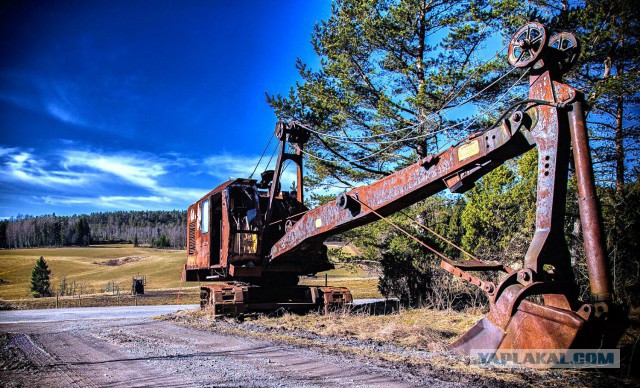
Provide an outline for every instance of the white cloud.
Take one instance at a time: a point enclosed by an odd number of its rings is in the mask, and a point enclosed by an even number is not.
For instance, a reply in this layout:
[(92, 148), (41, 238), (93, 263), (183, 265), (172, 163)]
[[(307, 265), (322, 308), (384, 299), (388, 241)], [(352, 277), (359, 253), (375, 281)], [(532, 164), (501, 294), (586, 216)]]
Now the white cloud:
[[(62, 152), (64, 156), (63, 165), (67, 168), (88, 168), (98, 171), (102, 175), (104, 179), (118, 179), (152, 194), (148, 196), (129, 197), (125, 196), (103, 196), (99, 199), (116, 208), (116, 204), (124, 204), (127, 209), (130, 205), (145, 201), (150, 204), (176, 204), (176, 206), (185, 206), (184, 201), (193, 202), (200, 198), (213, 188), (178, 187), (167, 185), (164, 181), (165, 176), (184, 173), (179, 168), (186, 166), (192, 167), (202, 164), (175, 154), (171, 154), (164, 157), (158, 157), (145, 153), (115, 154), (109, 154), (96, 151), (75, 151), (70, 150)], [(104, 178), (105, 173), (111, 176), (111, 178)], [(134, 208), (140, 208), (136, 204)]]
[(18, 152), (18, 148), (12, 147), (4, 147), (0, 146), (0, 157), (14, 153)]
[(67, 151), (63, 153), (65, 159), (63, 163), (66, 167), (88, 167), (99, 171), (117, 176), (124, 180), (137, 186), (143, 187), (148, 189), (155, 190), (160, 187), (157, 180), (159, 176), (166, 174), (166, 166), (172, 163), (170, 161), (155, 159), (148, 157), (142, 157), (134, 155), (106, 155), (96, 152), (74, 151)]
[(156, 189), (157, 194), (163, 196), (171, 198), (178, 199), (185, 201), (194, 202), (204, 196), (208, 192), (214, 188), (214, 187), (207, 188), (203, 189), (192, 188), (176, 187), (168, 187), (166, 188), (160, 188)]
[(54, 101), (50, 101), (46, 103), (45, 109), (48, 113), (55, 118), (65, 123), (80, 126), (87, 126), (86, 121), (82, 119), (79, 115), (73, 112), (69, 109), (64, 107), (60, 104)]
[(75, 187), (87, 185), (94, 176), (93, 174), (82, 173), (50, 168), (50, 163), (42, 159), (36, 157), (27, 151), (20, 150), (17, 148), (0, 148), (0, 156), (3, 162), (0, 169), (4, 176), (14, 181), (19, 181), (34, 185), (47, 187), (66, 186), (73, 186)]
[[(237, 156), (225, 154), (226, 155), (214, 155), (205, 159), (205, 163), (209, 169), (206, 172), (211, 175), (222, 180), (227, 180), (230, 178), (248, 178), (253, 171), (259, 159), (258, 157)], [(285, 164), (290, 163), (281, 178), (282, 186), (283, 190), (288, 190), (291, 182), (295, 182), (297, 177), (296, 166), (293, 162), (285, 162)], [(268, 159), (263, 159), (257, 169), (252, 178), (260, 181), (260, 173), (264, 171)], [(271, 170), (275, 164), (275, 159), (269, 167)]]
[(82, 106), (88, 101), (79, 94), (79, 85), (73, 82), (43, 76), (37, 73), (20, 71), (4, 71), (0, 77), (5, 77), (15, 83), (38, 91), (39, 96), (27, 95), (23, 88), (13, 90), (9, 88), (0, 93), (0, 100), (8, 102), (23, 109), (48, 115), (55, 119), (65, 123), (92, 129), (96, 125), (90, 125), (82, 114)]
[[(232, 155), (228, 155), (214, 155), (205, 159), (205, 163), (208, 168), (207, 173), (215, 177), (225, 180), (232, 178), (248, 178), (255, 167), (259, 159), (258, 157), (252, 157)], [(259, 177), (260, 171), (256, 171)]]
[[(21, 189), (36, 193), (36, 197), (28, 197), (53, 208), (57, 206), (72, 208), (115, 210), (150, 210), (186, 208), (216, 186), (230, 178), (247, 178), (254, 168), (259, 157), (212, 155), (203, 160), (193, 159), (176, 154), (167, 154), (160, 156), (142, 152), (119, 152), (111, 153), (100, 150), (83, 150), (71, 149), (79, 144), (63, 143), (64, 148), (52, 154), (45, 155), (36, 150), (4, 147), (0, 146), (0, 184), (9, 183), (5, 187), (13, 187), (15, 183), (21, 183)], [(296, 178), (295, 164), (291, 163), (283, 175), (282, 188), (287, 191)], [(262, 168), (257, 170), (254, 178), (259, 180), (266, 161), (262, 161)], [(203, 178), (204, 174), (211, 175), (213, 179)]]

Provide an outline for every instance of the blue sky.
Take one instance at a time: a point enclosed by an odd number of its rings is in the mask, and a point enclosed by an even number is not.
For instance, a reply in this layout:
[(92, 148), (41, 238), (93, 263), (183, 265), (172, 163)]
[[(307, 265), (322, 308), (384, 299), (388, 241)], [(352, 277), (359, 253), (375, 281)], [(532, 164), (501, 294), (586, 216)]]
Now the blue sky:
[(227, 178), (249, 176), (271, 135), (277, 118), (265, 103), (265, 93), (285, 93), (299, 78), (294, 66), (297, 57), (317, 68), (319, 61), (310, 42), (314, 24), (330, 15), (330, 2), (321, 0), (219, 1), (50, 1), (6, 1), (0, 8), (0, 217), (49, 214), (70, 215), (97, 211), (130, 210), (182, 209)]

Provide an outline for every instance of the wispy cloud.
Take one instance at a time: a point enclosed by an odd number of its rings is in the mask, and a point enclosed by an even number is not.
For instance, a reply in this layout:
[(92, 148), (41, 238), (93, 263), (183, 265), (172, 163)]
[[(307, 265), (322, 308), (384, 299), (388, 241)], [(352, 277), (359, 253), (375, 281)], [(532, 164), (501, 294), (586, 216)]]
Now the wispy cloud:
[(19, 149), (15, 147), (1, 147), (0, 145), (0, 157), (12, 154), (18, 151)]
[(90, 129), (98, 129), (95, 124), (90, 125), (82, 111), (82, 107), (86, 105), (87, 99), (80, 94), (78, 85), (70, 81), (43, 76), (42, 74), (23, 71), (21, 72), (4, 70), (0, 75), (0, 79), (7, 81), (7, 87), (0, 92), (0, 99), (26, 110), (47, 115), (61, 122)]
[[(222, 155), (214, 155), (205, 159), (205, 163), (208, 168), (207, 173), (222, 180), (226, 180), (230, 178), (248, 178), (253, 171), (259, 161), (259, 157), (253, 157), (237, 155), (231, 155), (226, 154)], [(295, 164), (291, 163), (284, 173), (281, 179), (283, 183), (283, 189), (286, 189), (290, 183), (296, 180), (296, 173)], [(262, 160), (252, 179), (260, 179), (260, 174), (265, 168), (268, 160)], [(269, 168), (273, 169), (274, 161)]]
[(47, 101), (45, 108), (48, 113), (55, 118), (65, 123), (84, 127), (88, 126), (87, 122), (83, 119), (78, 114), (73, 112), (69, 109), (62, 106), (59, 102), (55, 101)]
[(59, 206), (66, 206), (89, 205), (96, 206), (100, 208), (113, 209), (150, 210), (163, 209), (173, 201), (170, 198), (158, 196), (108, 196), (86, 197), (72, 197), (44, 196), (46, 197), (35, 197), (48, 205)]
[(75, 172), (57, 168), (59, 166), (52, 166), (50, 162), (35, 156), (28, 150), (21, 150), (17, 148), (6, 148), (0, 147), (0, 170), (5, 178), (2, 180), (16, 181), (23, 182), (31, 185), (48, 187), (61, 186), (71, 186), (75, 187), (87, 185), (95, 175), (91, 174)]
[(157, 194), (165, 197), (187, 201), (192, 202), (200, 198), (212, 189), (214, 187), (198, 188), (172, 187), (163, 187), (156, 190)]
[(215, 177), (226, 180), (232, 178), (249, 177), (259, 159), (258, 157), (252, 157), (224, 154), (226, 155), (213, 155), (205, 159), (205, 163), (208, 168), (207, 173)]
[(167, 173), (166, 167), (174, 163), (171, 160), (161, 159), (148, 156), (134, 155), (125, 155), (117, 154), (111, 155), (98, 152), (76, 151), (66, 151), (63, 153), (64, 159), (63, 164), (67, 167), (86, 167), (94, 169), (103, 173), (114, 175), (134, 185), (153, 190), (159, 189), (158, 177)]
[[(37, 150), (14, 147), (0, 147), (0, 184), (6, 183), (7, 192), (15, 196), (16, 192), (12, 183), (20, 183), (23, 189), (36, 194), (29, 197), (31, 202), (47, 205), (54, 212), (56, 207), (71, 208), (86, 208), (110, 210), (178, 209), (185, 208), (221, 182), (233, 177), (249, 177), (259, 157), (222, 155), (211, 155), (203, 160), (193, 159), (177, 154), (156, 155), (145, 152), (109, 152), (97, 149), (76, 149), (83, 146), (77, 143), (61, 142), (65, 148), (54, 153), (42, 154)], [(282, 187), (286, 190), (296, 177), (295, 165), (291, 165), (286, 171), (282, 179)], [(260, 168), (253, 177), (259, 179)], [(215, 179), (202, 179), (208, 174)]]

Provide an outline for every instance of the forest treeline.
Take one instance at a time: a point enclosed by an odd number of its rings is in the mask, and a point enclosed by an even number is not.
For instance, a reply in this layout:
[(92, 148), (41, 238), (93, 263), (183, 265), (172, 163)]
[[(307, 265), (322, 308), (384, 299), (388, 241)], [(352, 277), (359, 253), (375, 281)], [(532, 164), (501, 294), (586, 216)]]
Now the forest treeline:
[(93, 213), (89, 215), (58, 216), (54, 214), (41, 216), (19, 216), (0, 222), (0, 247), (7, 248), (54, 247), (65, 246), (126, 242), (138, 245), (147, 245), (156, 247), (182, 249), (185, 245), (186, 237), (185, 233), (186, 217), (185, 211), (172, 210), (174, 211), (125, 211)]

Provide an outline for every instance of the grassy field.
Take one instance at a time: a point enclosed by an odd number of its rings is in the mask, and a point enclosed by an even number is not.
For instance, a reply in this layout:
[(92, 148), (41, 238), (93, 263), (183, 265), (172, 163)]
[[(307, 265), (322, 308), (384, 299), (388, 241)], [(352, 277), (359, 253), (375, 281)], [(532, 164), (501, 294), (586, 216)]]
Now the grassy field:
[[(30, 282), (32, 269), (40, 256), (44, 257), (51, 271), (51, 284), (55, 292), (58, 288), (60, 279), (65, 274), (68, 283), (75, 282), (83, 287), (83, 294), (98, 294), (104, 292), (108, 282), (115, 282), (119, 287), (122, 296), (130, 291), (132, 275), (145, 275), (147, 279), (146, 291), (156, 291), (160, 293), (176, 294), (180, 286), (181, 271), (186, 259), (186, 251), (168, 250), (138, 247), (128, 244), (121, 245), (104, 245), (85, 247), (45, 248), (0, 250), (0, 299), (11, 300), (20, 300), (23, 305), (33, 308), (44, 303), (50, 305), (51, 301), (31, 301)], [(301, 278), (301, 284), (310, 285), (324, 285), (326, 273), (329, 285), (349, 287), (355, 298), (367, 298), (380, 297), (377, 287), (378, 280), (376, 274), (361, 266), (352, 265), (320, 273), (314, 278)], [(181, 285), (185, 288), (197, 285), (192, 282)]]
[(166, 250), (137, 247), (130, 245), (100, 245), (102, 246), (55, 248), (44, 248), (0, 250), (0, 299), (18, 299), (31, 297), (30, 286), (31, 272), (38, 258), (43, 255), (52, 273), (51, 278), (52, 285), (56, 290), (61, 276), (66, 275), (68, 284), (74, 281), (83, 285), (87, 293), (103, 292), (108, 282), (114, 282), (119, 285), (121, 293), (130, 291), (132, 275), (147, 275), (147, 289), (179, 288), (181, 272), (186, 256), (185, 251)]

